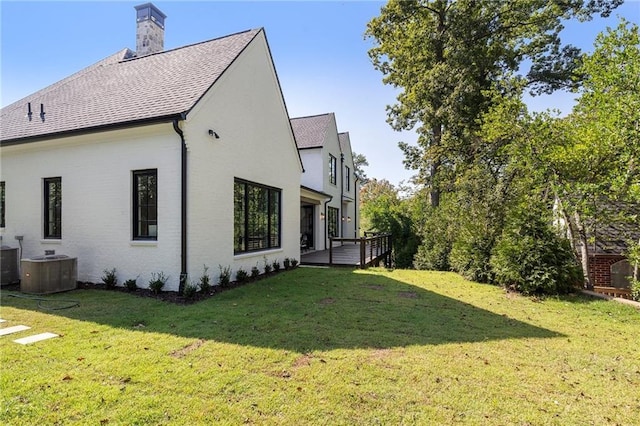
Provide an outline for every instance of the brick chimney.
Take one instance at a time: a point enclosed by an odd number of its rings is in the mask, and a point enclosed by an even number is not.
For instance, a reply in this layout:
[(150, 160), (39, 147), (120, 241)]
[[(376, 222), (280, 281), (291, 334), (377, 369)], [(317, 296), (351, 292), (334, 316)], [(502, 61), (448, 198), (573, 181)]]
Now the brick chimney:
[(146, 3), (135, 7), (137, 14), (136, 54), (138, 57), (164, 51), (164, 21), (167, 16), (151, 3)]

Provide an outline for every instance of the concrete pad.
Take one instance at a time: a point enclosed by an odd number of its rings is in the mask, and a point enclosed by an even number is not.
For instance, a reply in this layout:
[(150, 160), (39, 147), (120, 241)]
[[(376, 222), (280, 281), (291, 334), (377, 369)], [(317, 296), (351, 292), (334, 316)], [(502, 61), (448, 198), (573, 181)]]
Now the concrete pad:
[(0, 336), (11, 334), (22, 331), (30, 329), (30, 327), (23, 325), (16, 325), (18, 326), (14, 326), (0, 329)]
[(22, 338), (14, 340), (15, 343), (23, 344), (24, 345), (52, 338), (59, 337), (59, 335), (53, 333), (47, 332)]

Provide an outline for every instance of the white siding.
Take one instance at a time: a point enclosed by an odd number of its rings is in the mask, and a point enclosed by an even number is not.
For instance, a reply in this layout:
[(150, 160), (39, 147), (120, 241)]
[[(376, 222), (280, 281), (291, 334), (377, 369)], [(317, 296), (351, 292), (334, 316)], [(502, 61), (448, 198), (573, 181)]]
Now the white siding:
[[(262, 32), (236, 60), (187, 118), (184, 129), (188, 147), (189, 174), (188, 185), (189, 201), (188, 210), (189, 248), (188, 257), (190, 280), (197, 281), (205, 264), (209, 267), (212, 278), (217, 280), (219, 265), (231, 267), (233, 279), (238, 268), (248, 270), (257, 265), (262, 271), (265, 257), (271, 262), (277, 259), (282, 263), (285, 257), (300, 259), (299, 235), (300, 221), (300, 190), (301, 166), (289, 122), (263, 34)], [(233, 186), (235, 177), (282, 190), (281, 249), (234, 256), (233, 245)], [(209, 128), (219, 135), (219, 139), (209, 136)]]
[[(42, 254), (48, 250), (78, 258), (78, 279), (82, 281), (99, 282), (104, 269), (116, 268), (120, 282), (139, 276), (138, 285), (146, 288), (152, 272), (163, 272), (171, 278), (166, 289), (178, 289), (180, 267), (180, 139), (169, 124), (133, 129), (105, 132), (5, 147), (1, 151), (1, 180), (6, 181), (6, 228), (2, 230), (3, 244), (17, 247), (16, 235), (24, 236), (22, 257), (27, 258)], [(158, 240), (154, 242), (132, 242), (132, 170), (158, 169)], [(43, 178), (62, 177), (62, 238), (58, 240), (43, 240)]]

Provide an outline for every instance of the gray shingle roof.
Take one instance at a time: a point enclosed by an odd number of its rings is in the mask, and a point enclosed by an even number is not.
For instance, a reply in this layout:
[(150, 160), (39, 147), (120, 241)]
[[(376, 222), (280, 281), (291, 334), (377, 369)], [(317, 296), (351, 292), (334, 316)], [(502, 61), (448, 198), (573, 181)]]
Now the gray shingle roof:
[(343, 132), (338, 134), (339, 143), (340, 147), (342, 153), (349, 152), (351, 148), (350, 147), (350, 141), (349, 132)]
[(322, 147), (327, 133), (327, 131), (332, 119), (335, 120), (333, 112), (325, 114), (303, 117), (293, 118), (290, 120), (295, 137), (297, 145), (299, 149)]
[[(190, 110), (262, 29), (255, 29), (200, 43), (137, 58), (131, 58), (131, 51), (125, 49), (58, 82), (3, 108), (1, 112), (0, 139), (3, 143), (89, 129), (179, 115)], [(27, 117), (27, 102), (31, 103), (33, 114), (31, 122)], [(44, 123), (40, 117), (40, 104), (44, 104), (45, 118)]]

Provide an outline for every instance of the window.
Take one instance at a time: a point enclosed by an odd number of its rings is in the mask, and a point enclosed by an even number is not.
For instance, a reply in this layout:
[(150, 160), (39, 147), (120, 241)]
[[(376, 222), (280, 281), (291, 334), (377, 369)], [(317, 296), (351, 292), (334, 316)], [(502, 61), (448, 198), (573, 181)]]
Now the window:
[(336, 162), (336, 157), (330, 154), (329, 157), (329, 179), (330, 183), (335, 185), (336, 183), (336, 174), (337, 169)]
[(1, 182), (0, 183), (0, 227), (5, 227), (5, 182), (3, 181)]
[(157, 217), (157, 169), (148, 169), (150, 170), (133, 171), (133, 240), (157, 240), (157, 228), (158, 224)]
[(54, 178), (44, 178), (44, 239), (61, 239), (61, 233), (62, 193), (61, 177)]
[(350, 168), (347, 166), (345, 166), (345, 179), (346, 191), (350, 191)]
[(328, 207), (327, 216), (328, 233), (329, 237), (336, 237), (340, 235), (338, 235), (339, 223), (339, 209), (332, 207)]
[(234, 183), (234, 254), (268, 249), (280, 247), (281, 201), (281, 190), (237, 179)]

